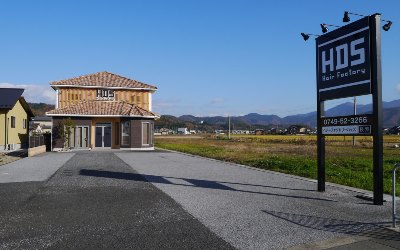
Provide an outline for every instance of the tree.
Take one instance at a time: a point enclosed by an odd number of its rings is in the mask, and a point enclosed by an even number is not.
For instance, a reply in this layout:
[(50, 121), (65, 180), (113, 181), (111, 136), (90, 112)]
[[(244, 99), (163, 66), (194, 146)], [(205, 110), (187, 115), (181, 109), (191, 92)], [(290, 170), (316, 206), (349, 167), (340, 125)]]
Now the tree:
[(75, 125), (71, 118), (69, 117), (65, 119), (64, 119), (60, 122), (58, 126), (59, 126), (58, 133), (59, 131), (59, 136), (63, 139), (64, 143), (64, 149), (68, 149), (70, 138), (71, 132), (72, 134), (71, 130)]

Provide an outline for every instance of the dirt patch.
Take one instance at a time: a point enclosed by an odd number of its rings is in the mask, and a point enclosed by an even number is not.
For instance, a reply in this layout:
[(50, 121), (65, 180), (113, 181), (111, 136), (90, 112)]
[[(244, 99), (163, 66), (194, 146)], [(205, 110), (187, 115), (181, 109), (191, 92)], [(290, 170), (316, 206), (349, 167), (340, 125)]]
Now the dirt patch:
[(0, 166), (3, 165), (10, 163), (23, 158), (26, 157), (27, 157), (27, 153), (28, 152), (20, 150), (22, 151), (4, 152), (0, 152)]

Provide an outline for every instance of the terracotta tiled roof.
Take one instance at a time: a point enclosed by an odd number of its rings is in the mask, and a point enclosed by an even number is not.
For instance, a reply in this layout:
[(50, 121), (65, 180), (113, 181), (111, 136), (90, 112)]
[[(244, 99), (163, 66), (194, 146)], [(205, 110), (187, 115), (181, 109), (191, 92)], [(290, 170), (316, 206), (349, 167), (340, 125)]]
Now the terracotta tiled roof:
[(157, 87), (147, 84), (131, 79), (111, 73), (104, 71), (105, 72), (100, 72), (92, 74), (77, 77), (58, 81), (51, 82), (50, 85), (56, 87), (61, 85), (74, 86), (82, 86), (91, 87), (89, 86), (111, 87), (132, 88), (149, 89), (156, 90)]
[(46, 115), (51, 116), (101, 116), (112, 116), (141, 117), (145, 117), (158, 118), (159, 116), (152, 112), (142, 108), (136, 105), (122, 101), (82, 101), (82, 102), (62, 108), (55, 109), (46, 113)]

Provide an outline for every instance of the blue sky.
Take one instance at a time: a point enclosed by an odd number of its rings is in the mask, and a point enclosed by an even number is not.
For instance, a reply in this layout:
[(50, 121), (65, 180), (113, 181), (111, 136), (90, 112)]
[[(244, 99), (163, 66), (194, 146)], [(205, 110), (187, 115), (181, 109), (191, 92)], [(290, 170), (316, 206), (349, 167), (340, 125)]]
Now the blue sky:
[[(282, 116), (308, 112), (316, 110), (315, 43), (313, 39), (303, 42), (300, 32), (321, 34), (319, 23), (342, 25), (343, 11), (348, 11), (367, 15), (380, 12), (383, 19), (393, 20), (390, 32), (382, 32), (383, 100), (388, 101), (400, 98), (399, 58), (400, 54), (400, 1), (321, 1), (213, 0), (103, 1), (99, 0), (71, 1), (0, 1), (0, 86), (21, 86), (26, 88), (25, 95), (28, 101), (55, 102), (54, 91), (48, 86), (49, 82), (106, 70), (121, 75), (158, 86), (159, 90), (154, 96), (154, 111), (163, 114), (181, 115), (185, 114), (202, 115), (239, 115), (254, 112), (262, 114), (276, 114)], [(351, 99), (331, 101), (328, 105), (334, 105)], [(361, 102), (369, 102), (369, 98), (361, 98)]]

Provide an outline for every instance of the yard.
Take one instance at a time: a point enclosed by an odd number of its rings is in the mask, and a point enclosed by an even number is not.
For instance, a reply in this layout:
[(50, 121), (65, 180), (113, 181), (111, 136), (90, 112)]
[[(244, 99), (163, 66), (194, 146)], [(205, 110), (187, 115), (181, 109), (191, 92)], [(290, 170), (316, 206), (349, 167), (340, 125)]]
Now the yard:
[[(251, 166), (315, 179), (317, 178), (316, 136), (308, 135), (299, 136), (277, 135), (265, 135), (261, 136), (247, 135), (233, 135), (230, 140), (225, 137), (208, 136), (202, 137), (176, 137), (172, 136), (159, 138), (155, 136), (155, 143), (156, 147), (168, 149)], [(368, 190), (373, 190), (372, 155), (372, 137), (356, 137), (356, 146), (352, 147), (352, 136), (338, 136), (336, 137), (327, 137), (326, 156), (326, 181), (340, 184)], [(391, 171), (395, 163), (400, 162), (400, 150), (397, 146), (400, 142), (400, 136), (384, 136), (384, 193), (391, 193)], [(400, 194), (400, 184), (396, 189)]]
[(0, 166), (3, 165), (7, 164), (20, 159), (27, 156), (27, 153), (24, 151), (15, 151), (13, 152), (0, 152)]

